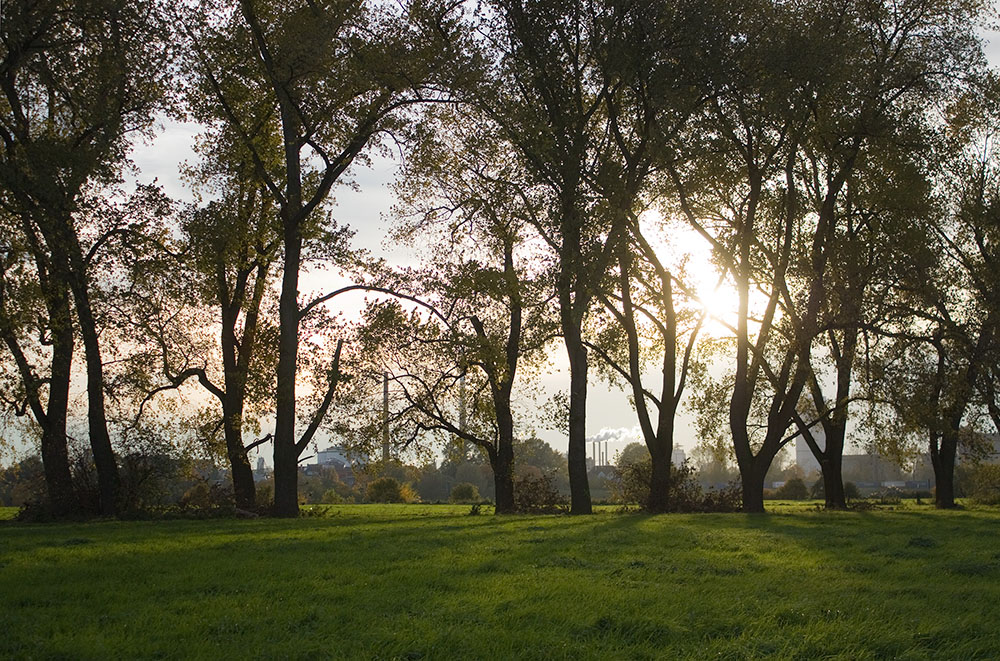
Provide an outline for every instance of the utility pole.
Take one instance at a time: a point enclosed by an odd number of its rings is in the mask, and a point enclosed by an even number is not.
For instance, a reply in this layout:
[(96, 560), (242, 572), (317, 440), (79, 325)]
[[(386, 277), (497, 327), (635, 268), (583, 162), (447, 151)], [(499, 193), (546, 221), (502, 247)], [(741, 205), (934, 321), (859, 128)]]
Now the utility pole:
[(382, 420), (382, 462), (388, 462), (389, 458), (390, 445), (389, 434), (389, 426), (388, 385), (389, 381), (388, 372), (383, 373), (383, 397)]
[[(459, 430), (464, 434), (467, 430), (467, 414), (466, 391), (466, 368), (464, 350), (463, 350), (460, 357), (460, 364), (462, 371), (459, 380)], [(458, 442), (460, 449), (461, 447), (463, 461), (468, 459), (467, 449), (465, 438), (459, 437)]]

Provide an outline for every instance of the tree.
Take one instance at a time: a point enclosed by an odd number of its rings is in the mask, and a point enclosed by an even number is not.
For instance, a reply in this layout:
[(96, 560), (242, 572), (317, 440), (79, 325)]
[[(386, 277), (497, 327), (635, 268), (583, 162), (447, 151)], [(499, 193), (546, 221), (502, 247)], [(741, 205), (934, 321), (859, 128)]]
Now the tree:
[(615, 455), (615, 464), (620, 467), (626, 465), (650, 460), (651, 456), (647, 447), (640, 443), (636, 442), (630, 442), (619, 452)]
[[(136, 276), (137, 285), (126, 293), (130, 302), (124, 322), (140, 328), (135, 341), (147, 343), (147, 348), (130, 359), (141, 376), (142, 408), (161, 392), (178, 389), (190, 379), (195, 379), (222, 409), (214, 429), (221, 429), (237, 507), (244, 509), (256, 508), (255, 486), (248, 452), (271, 437), (245, 442), (244, 429), (260, 432), (258, 418), (273, 410), (273, 385), (274, 355), (267, 309), (280, 242), (273, 203), (254, 174), (251, 158), (223, 125), (206, 131), (201, 148), (204, 160), (187, 173), (197, 192), (217, 198), (202, 206), (191, 206), (177, 216), (181, 238), (161, 247), (158, 263), (147, 262)], [(204, 340), (205, 317), (218, 319), (217, 343)], [(159, 373), (160, 378), (150, 378), (148, 372)]]
[(483, 16), (481, 29), (490, 33), (493, 50), (487, 53), (495, 75), (462, 92), (463, 99), (480, 109), (497, 127), (531, 177), (531, 195), (543, 202), (530, 222), (555, 258), (555, 291), (559, 309), (560, 326), (570, 365), (568, 458), (572, 514), (592, 513), (586, 463), (586, 409), (588, 358), (582, 327), (599, 285), (626, 227), (595, 202), (587, 186), (596, 177), (605, 124), (600, 113), (606, 85), (595, 72), (600, 24), (607, 16), (604, 6), (592, 0), (575, 0), (567, 3), (494, 0)]
[[(655, 512), (668, 511), (675, 418), (685, 388), (692, 355), (703, 316), (684, 308), (677, 290), (689, 290), (654, 247), (649, 237), (670, 231), (667, 223), (652, 227), (641, 221), (644, 209), (652, 206), (665, 191), (661, 174), (665, 163), (675, 167), (679, 159), (694, 158), (689, 126), (708, 101), (704, 86), (705, 54), (718, 50), (717, 6), (710, 2), (678, 5), (639, 1), (611, 5), (598, 68), (604, 81), (603, 109), (610, 138), (594, 185), (603, 204), (628, 230), (617, 248), (606, 285), (597, 297), (615, 323), (604, 324), (591, 348), (603, 360), (612, 379), (627, 382), (651, 461), (648, 510)], [(653, 361), (659, 362), (659, 387), (651, 391), (644, 383), (643, 369)]]
[(504, 158), (504, 145), (474, 111), (444, 107), (430, 110), (420, 127), (419, 140), (407, 156), (398, 187), (402, 198), (396, 238), (405, 242), (425, 241), (428, 247), (425, 267), (405, 273), (410, 298), (432, 312), (427, 318), (394, 316), (395, 333), (379, 335), (377, 342), (391, 341), (379, 349), (392, 358), (377, 368), (390, 374), (404, 402), (396, 417), (411, 417), (415, 434), (441, 432), (481, 449), (493, 469), (497, 514), (514, 511), (515, 387), (522, 367), (539, 363), (553, 331), (543, 267), (537, 267), (529, 219), (536, 211), (523, 195), (522, 174)]
[[(716, 216), (728, 229), (715, 244), (731, 271), (741, 300), (736, 331), (737, 358), (728, 416), (744, 487), (744, 506), (747, 511), (763, 511), (762, 482), (774, 455), (797, 434), (789, 434), (811, 374), (811, 353), (816, 338), (838, 231), (844, 225), (843, 203), (862, 156), (883, 136), (895, 136), (921, 120), (921, 107), (946, 95), (949, 76), (940, 74), (974, 67), (980, 54), (966, 26), (978, 10), (961, 3), (935, 3), (916, 0), (903, 11), (876, 3), (853, 9), (823, 2), (808, 8), (766, 3), (739, 24), (752, 38), (735, 38), (710, 120), (710, 136), (721, 136), (720, 153), (728, 151), (739, 169), (728, 171), (718, 204), (690, 208), (704, 192), (688, 187), (681, 197), (690, 219), (706, 236), (711, 236), (698, 218)], [(762, 292), (761, 313), (751, 316), (751, 291), (756, 287)], [(751, 430), (758, 426), (765, 431), (755, 440)]]
[(104, 513), (116, 512), (120, 480), (109, 433), (104, 398), (104, 372), (96, 313), (91, 300), (91, 275), (76, 212), (83, 192), (88, 185), (113, 182), (118, 176), (130, 135), (151, 126), (154, 113), (163, 106), (169, 69), (166, 65), (165, 29), (157, 2), (142, 0), (136, 2), (75, 1), (71, 2), (19, 3), (3, 7), (3, 54), (0, 60), (0, 87), (4, 96), (0, 109), (0, 184), (7, 208), (29, 225), (24, 229), (48, 255), (46, 275), (52, 282), (45, 287), (59, 325), (64, 314), (53, 296), (72, 295), (86, 358), (89, 436), (100, 479), (101, 508)]
[(907, 264), (907, 271), (894, 296), (902, 308), (901, 321), (889, 330), (893, 340), (882, 353), (873, 382), (876, 402), (889, 405), (901, 433), (885, 450), (898, 456), (908, 450), (899, 440), (918, 438), (931, 457), (935, 478), (935, 506), (942, 508), (955, 507), (955, 464), (962, 445), (974, 456), (976, 431), (989, 423), (1000, 431), (1000, 416), (996, 396), (997, 370), (993, 367), (1000, 338), (1000, 302), (996, 277), (1000, 262), (995, 246), (1000, 222), (998, 163), (993, 143), (997, 128), (994, 106), (997, 92), (996, 81), (988, 77), (953, 103), (949, 113), (950, 148), (942, 152), (935, 189), (936, 208), (921, 216), (919, 226), (928, 245)]
[[(0, 334), (18, 373), (18, 380), (10, 389), (7, 404), (20, 414), (29, 411), (41, 429), (40, 452), (48, 497), (56, 516), (72, 512), (75, 505), (66, 434), (74, 343), (74, 332), (70, 306), (71, 296), (66, 285), (50, 277), (49, 253), (42, 249), (29, 223), (23, 235), (12, 216), (4, 215), (2, 261), (0, 265)], [(47, 373), (36, 366), (45, 359), (44, 353), (34, 362), (31, 355), (46, 347), (50, 346)], [(34, 346), (33, 338), (38, 338), (39, 347)]]
[(203, 116), (227, 123), (253, 161), (256, 174), (275, 204), (281, 228), (282, 261), (274, 444), (275, 514), (294, 517), (298, 511), (296, 482), (298, 458), (322, 421), (340, 378), (337, 353), (325, 384), (326, 392), (301, 437), (296, 436), (296, 382), (299, 366), (300, 322), (316, 305), (299, 303), (299, 281), (305, 243), (322, 240), (325, 218), (321, 211), (332, 189), (381, 132), (393, 129), (406, 107), (435, 96), (451, 59), (449, 5), (405, 3), (398, 10), (343, 1), (265, 3), (243, 0), (237, 3), (200, 3), (198, 15), (184, 17), (197, 89), (204, 90)]

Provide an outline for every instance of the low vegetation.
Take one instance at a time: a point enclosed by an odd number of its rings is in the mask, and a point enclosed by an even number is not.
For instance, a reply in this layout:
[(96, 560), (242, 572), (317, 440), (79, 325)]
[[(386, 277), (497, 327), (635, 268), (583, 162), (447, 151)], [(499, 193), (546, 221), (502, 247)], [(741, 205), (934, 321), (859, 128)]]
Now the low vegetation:
[(293, 520), (268, 519), (28, 525), (4, 524), (0, 529), (1, 658), (177, 658), (204, 657), (441, 659), (464, 658), (715, 658), (986, 659), (1000, 656), (1000, 634), (996, 627), (1000, 597), (1000, 554), (994, 541), (1000, 510), (939, 511), (910, 503), (861, 513), (815, 511), (815, 503), (788, 504), (765, 516), (719, 514), (656, 516), (603, 512), (591, 517), (533, 516), (469, 517), (469, 505), (343, 505), (307, 510), (314, 515)]

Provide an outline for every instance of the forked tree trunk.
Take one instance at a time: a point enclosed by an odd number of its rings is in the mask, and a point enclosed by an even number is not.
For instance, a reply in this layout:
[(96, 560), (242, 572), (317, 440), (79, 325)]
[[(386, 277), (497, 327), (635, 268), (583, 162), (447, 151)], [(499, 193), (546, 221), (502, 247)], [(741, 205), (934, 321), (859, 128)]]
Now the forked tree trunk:
[(933, 435), (930, 446), (932, 465), (934, 470), (936, 486), (935, 491), (935, 506), (940, 509), (948, 509), (956, 507), (954, 473), (957, 451), (957, 433), (951, 430), (941, 434), (940, 443), (934, 442)]
[(81, 247), (69, 216), (62, 219), (54, 219), (45, 234), (55, 261), (62, 261), (63, 265), (55, 268), (68, 283), (73, 294), (81, 336), (83, 340), (86, 361), (89, 439), (98, 476), (101, 514), (111, 515), (120, 511), (121, 481), (108, 427), (105, 408), (103, 363), (96, 321), (91, 304), (86, 267)]

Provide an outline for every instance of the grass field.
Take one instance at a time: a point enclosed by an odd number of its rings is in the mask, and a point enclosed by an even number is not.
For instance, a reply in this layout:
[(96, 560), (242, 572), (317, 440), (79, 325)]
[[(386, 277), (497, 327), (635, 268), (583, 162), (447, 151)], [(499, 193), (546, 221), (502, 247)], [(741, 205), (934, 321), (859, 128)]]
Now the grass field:
[(0, 524), (0, 658), (148, 658), (609, 659), (613, 658), (1000, 659), (1000, 510), (937, 511), (916, 505), (893, 511), (828, 513), (778, 505), (767, 515), (676, 515), (655, 517), (607, 512), (588, 517), (467, 517), (467, 506), (333, 506), (324, 518), (138, 522), (36, 525)]

